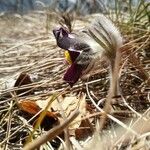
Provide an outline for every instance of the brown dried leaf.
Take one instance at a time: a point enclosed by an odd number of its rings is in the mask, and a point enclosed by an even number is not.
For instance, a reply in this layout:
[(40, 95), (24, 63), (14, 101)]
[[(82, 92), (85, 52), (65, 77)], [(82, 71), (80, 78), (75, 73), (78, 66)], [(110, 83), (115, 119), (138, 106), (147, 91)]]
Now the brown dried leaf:
[(92, 135), (94, 131), (92, 126), (89, 120), (87, 118), (86, 120), (82, 120), (81, 125), (80, 123), (80, 127), (75, 130), (75, 136), (77, 140), (83, 140), (87, 138), (87, 137)]
[[(32, 100), (24, 100), (20, 101), (18, 105), (20, 109), (20, 110), (24, 112), (24, 114), (29, 115), (25, 117), (29, 118), (28, 117), (30, 118), (31, 114), (32, 116), (34, 115), (40, 111), (41, 109), (37, 103), (36, 105), (36, 102)], [(47, 111), (45, 116), (43, 120), (42, 121), (40, 126), (46, 130), (47, 130), (51, 129), (54, 125), (59, 124), (59, 121), (57, 116), (55, 112), (53, 112)], [(38, 118), (42, 112), (34, 119), (36, 120), (33, 120), (32, 125), (34, 126), (36, 123), (38, 119)]]
[(86, 100), (85, 102), (86, 95), (83, 93), (82, 93), (77, 96), (72, 96), (64, 97), (66, 98), (60, 97), (58, 99), (59, 103), (59, 105), (57, 101), (54, 101), (51, 106), (52, 109), (57, 112), (61, 114), (61, 110), (62, 111), (60, 107), (61, 106), (64, 112), (66, 117), (68, 117), (71, 113), (77, 109), (81, 112), (80, 113), (76, 119), (69, 125), (69, 129), (73, 129), (73, 130), (79, 127), (80, 126), (82, 117), (86, 115)]
[[(26, 73), (22, 72), (17, 79), (14, 85), (14, 87), (21, 87), (23, 85), (31, 84), (32, 82), (30, 76)], [(33, 91), (31, 91), (31, 88), (26, 88), (24, 89), (16, 90), (17, 95), (18, 94), (25, 93), (24, 95), (34, 94), (33, 93)]]
[(42, 109), (32, 100), (21, 100), (19, 103), (19, 108), (23, 111), (30, 114), (34, 115), (40, 111)]

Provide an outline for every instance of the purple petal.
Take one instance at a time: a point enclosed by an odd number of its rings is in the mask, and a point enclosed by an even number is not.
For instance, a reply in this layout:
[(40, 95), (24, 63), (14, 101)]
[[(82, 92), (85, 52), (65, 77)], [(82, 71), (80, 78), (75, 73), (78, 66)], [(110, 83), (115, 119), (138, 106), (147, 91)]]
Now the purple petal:
[(60, 29), (62, 34), (62, 36), (67, 37), (68, 37), (69, 33), (67, 30), (61, 27)]
[(68, 38), (69, 32), (68, 31), (62, 28), (59, 29), (55, 29), (54, 28), (53, 33), (56, 39), (57, 45), (61, 48), (67, 50), (71, 47), (72, 43), (71, 45), (72, 41), (70, 38), (69, 36)]
[(78, 80), (82, 74), (82, 70), (84, 69), (83, 66), (73, 63), (67, 70), (65, 74), (63, 79), (68, 83), (70, 83), (68, 84), (72, 87)]
[(76, 51), (70, 51), (68, 50), (69, 53), (71, 58), (71, 60), (73, 63), (80, 54), (80, 52)]
[(57, 40), (59, 40), (57, 39), (61, 36), (62, 37), (68, 37), (69, 32), (63, 28), (62, 27), (58, 29), (54, 29), (53, 32), (54, 35)]
[(77, 51), (85, 50), (86, 48), (86, 50), (89, 49), (89, 45), (84, 42), (80, 39), (80, 37), (75, 34), (71, 33), (65, 29), (61, 27), (62, 28), (56, 29), (53, 30), (54, 37), (55, 35), (56, 41), (58, 46), (63, 49), (68, 50), (71, 48)]

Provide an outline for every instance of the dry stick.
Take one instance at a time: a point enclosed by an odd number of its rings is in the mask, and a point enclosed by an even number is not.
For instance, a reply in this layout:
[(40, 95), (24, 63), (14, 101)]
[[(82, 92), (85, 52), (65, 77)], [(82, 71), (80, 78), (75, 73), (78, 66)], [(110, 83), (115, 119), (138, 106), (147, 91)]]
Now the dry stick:
[[(19, 97), (27, 93), (28, 93), (33, 90), (46, 84), (52, 80), (47, 80), (45, 81), (43, 83), (37, 84), (34, 85), (29, 87), (30, 86), (26, 85), (21, 88), (14, 88), (9, 92), (13, 91), (18, 90), (30, 88), (31, 88), (31, 89), (24, 92), (16, 96)], [(54, 91), (51, 92), (47, 95), (52, 94), (54, 93)], [(9, 99), (6, 100), (8, 101), (13, 100), (11, 99), (13, 98), (9, 98)], [(61, 91), (63, 91), (68, 88), (64, 88), (66, 89), (62, 89)], [(25, 87), (26, 88), (24, 88), (24, 87)], [(56, 90), (55, 91), (56, 93)], [(59, 91), (58, 90), (58, 92), (59, 92)], [(0, 103), (1, 103), (1, 102), (0, 101)]]
[(6, 53), (7, 53), (14, 49), (24, 45), (26, 44), (34, 41), (42, 38), (44, 36), (40, 36), (29, 40), (22, 43), (20, 43), (14, 46), (7, 49), (5, 49), (7, 50), (3, 52)]
[(10, 108), (8, 109), (10, 109), (8, 118), (7, 127), (6, 136), (7, 140), (4, 147), (4, 150), (7, 150), (8, 148), (8, 144), (7, 144), (9, 141), (8, 137), (9, 137), (11, 129), (11, 125), (12, 113), (12, 109), (13, 103), (11, 100), (10, 104)]
[(98, 110), (102, 113), (105, 113), (109, 119), (113, 120), (115, 122), (121, 126), (122, 127), (126, 129), (127, 130), (128, 130), (133, 134), (137, 136), (138, 134), (124, 123), (119, 120), (111, 115), (110, 114), (106, 114), (105, 111), (98, 106), (95, 102), (90, 95), (88, 88), (88, 84), (86, 84), (87, 93), (92, 103), (96, 108)]
[(27, 140), (27, 142), (31, 139), (34, 133), (41, 123), (44, 118), (46, 114), (47, 109), (48, 109), (53, 101), (61, 95), (65, 93), (67, 92), (65, 91), (69, 88), (67, 86), (62, 92), (57, 94), (53, 94), (52, 98), (50, 98), (52, 97), (48, 98), (48, 102), (45, 108), (41, 114), (40, 115), (37, 121), (37, 123), (36, 123), (34, 128), (31, 134)]
[[(20, 130), (27, 125), (24, 125), (19, 128), (5, 139), (0, 143), (0, 145), (1, 145), (6, 142), (8, 138), (12, 137), (14, 135)], [(40, 114), (43, 110), (44, 109), (41, 110), (29, 120), (27, 121), (30, 122), (31, 121)], [(19, 106), (17, 99), (16, 101), (16, 98), (18, 98), (17, 95), (13, 95), (11, 92), (12, 97), (16, 102)], [(61, 91), (62, 92), (57, 95), (58, 96), (65, 93), (65, 92), (68, 88), (68, 87), (64, 89)]]
[[(122, 99), (124, 103), (128, 108), (130, 110), (134, 113), (139, 117), (142, 117), (142, 115), (136, 111), (127, 103), (125, 98), (124, 98), (121, 88), (120, 90), (120, 94)], [(122, 70), (123, 70), (123, 68), (127, 62), (127, 59), (122, 65), (120, 69), (120, 71), (119, 76), (120, 74), (119, 78), (120, 78)], [(145, 119), (147, 118), (143, 117), (144, 120), (147, 120)]]
[(77, 109), (73, 114), (68, 117), (65, 122), (48, 131), (47, 133), (36, 139), (32, 142), (31, 142), (24, 147), (23, 150), (35, 150), (35, 149), (40, 147), (40, 146), (48, 141), (52, 140), (54, 138), (62, 132), (79, 114), (79, 112)]
[[(66, 143), (65, 149), (68, 150), (72, 149), (72, 147), (71, 143), (69, 139), (69, 132), (68, 127), (65, 129), (64, 130), (65, 136), (64, 134), (65, 138), (65, 142), (66, 140), (65, 144)], [(61, 103), (58, 97), (57, 96), (57, 101), (61, 114), (64, 121), (67, 119), (67, 116), (66, 116)]]
[(129, 54), (125, 59), (126, 62), (129, 58), (130, 63), (132, 63), (140, 72), (139, 73), (143, 80), (146, 81), (147, 79), (147, 83), (150, 84), (150, 80), (147, 72), (145, 72), (145, 71), (142, 67), (140, 64), (139, 66), (140, 62), (137, 58), (136, 58), (134, 54), (141, 49), (142, 49), (142, 48), (150, 39), (150, 37), (148, 37), (144, 43), (134, 51)]
[[(7, 140), (8, 139), (12, 137), (14, 135), (19, 131), (23, 129), (23, 127), (27, 126), (27, 124), (25, 124), (20, 127), (15, 131), (11, 134), (5, 139), (0, 143), (0, 146), (6, 142)], [(32, 121), (34, 118), (35, 120), (35, 116), (36, 117), (44, 110), (41, 110), (29, 120), (28, 119), (28, 123)]]
[[(147, 116), (146, 115), (150, 110), (149, 108), (142, 116), (143, 117), (138, 118), (132, 125), (131, 128), (139, 134), (138, 138), (139, 140), (141, 136), (139, 135), (146, 133), (150, 133), (150, 118), (149, 118), (146, 120), (145, 120), (142, 118)], [(132, 133), (127, 131), (128, 132), (126, 132), (121, 129), (117, 129), (116, 133), (117, 132), (120, 133), (119, 136), (116, 137), (116, 139), (114, 139), (114, 146), (118, 145), (124, 138), (124, 141), (126, 141), (130, 140)]]

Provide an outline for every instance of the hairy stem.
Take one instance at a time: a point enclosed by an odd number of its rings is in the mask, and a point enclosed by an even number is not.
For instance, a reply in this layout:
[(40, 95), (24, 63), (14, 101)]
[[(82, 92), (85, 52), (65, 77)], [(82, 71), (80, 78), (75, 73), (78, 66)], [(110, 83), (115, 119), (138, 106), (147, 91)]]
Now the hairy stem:
[(111, 106), (112, 98), (119, 94), (119, 71), (120, 67), (121, 55), (118, 49), (116, 52), (116, 54), (115, 58), (110, 60), (110, 85), (108, 95), (105, 103), (104, 110), (105, 114), (101, 117), (100, 121), (100, 125), (99, 127), (100, 131), (102, 130), (105, 124), (107, 118), (106, 114), (109, 114), (111, 111)]

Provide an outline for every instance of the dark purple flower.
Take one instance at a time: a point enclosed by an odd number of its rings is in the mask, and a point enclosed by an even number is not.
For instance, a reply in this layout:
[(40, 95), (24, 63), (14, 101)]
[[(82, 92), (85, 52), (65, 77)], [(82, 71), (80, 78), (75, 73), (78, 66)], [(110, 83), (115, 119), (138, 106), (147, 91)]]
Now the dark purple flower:
[(103, 57), (110, 62), (112, 62), (112, 64), (110, 64), (113, 69), (113, 63), (116, 58), (116, 55), (122, 45), (122, 38), (119, 31), (118, 30), (111, 21), (104, 16), (105, 15), (100, 15), (100, 16), (96, 18), (94, 22), (90, 24), (81, 32), (76, 33), (78, 34), (71, 33), (64, 28), (62, 27), (58, 29), (53, 30), (53, 33), (56, 39), (57, 45), (61, 48), (68, 51), (65, 53), (67, 60), (68, 61), (70, 65), (66, 72), (64, 76), (64, 80), (70, 84), (70, 86), (73, 86), (74, 82), (75, 84), (81, 76), (90, 72), (94, 67), (95, 63), (101, 59), (101, 57)]
[(70, 59), (71, 59), (71, 63), (65, 74), (63, 79), (72, 87), (78, 80), (81, 76), (84, 69), (85, 71), (85, 66), (84, 62), (83, 64), (78, 63), (77, 59), (78, 60), (80, 60), (80, 55), (82, 51), (81, 50), (89, 48), (90, 47), (86, 44), (81, 42), (78, 37), (74, 34), (69, 33), (67, 30), (61, 27), (61, 28), (53, 30), (53, 33), (56, 39), (57, 45), (61, 48), (68, 51)]

